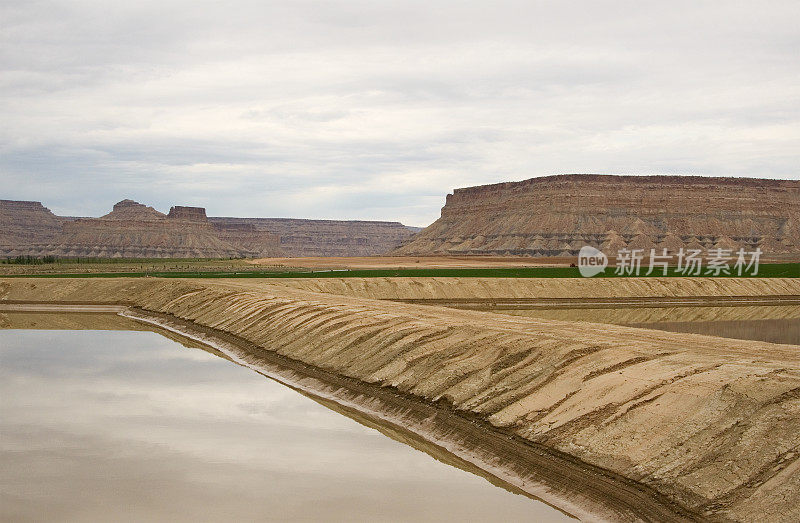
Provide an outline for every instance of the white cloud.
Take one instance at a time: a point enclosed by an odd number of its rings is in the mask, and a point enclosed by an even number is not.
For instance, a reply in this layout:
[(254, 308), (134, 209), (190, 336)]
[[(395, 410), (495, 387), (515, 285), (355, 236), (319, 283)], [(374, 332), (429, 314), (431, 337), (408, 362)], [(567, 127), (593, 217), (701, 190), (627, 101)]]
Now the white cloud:
[(797, 60), (799, 8), (796, 2), (737, 3), (725, 2), (319, 2), (297, 1), (224, 4), (207, 2), (31, 2), (0, 5), (0, 167), (1, 197), (39, 199), (59, 213), (100, 215), (121, 197), (132, 197), (164, 209), (175, 203), (206, 205), (210, 215), (254, 215), (404, 220), (423, 226), (437, 217), (446, 193), (455, 187), (565, 172), (681, 173), (799, 178), (800, 64)]

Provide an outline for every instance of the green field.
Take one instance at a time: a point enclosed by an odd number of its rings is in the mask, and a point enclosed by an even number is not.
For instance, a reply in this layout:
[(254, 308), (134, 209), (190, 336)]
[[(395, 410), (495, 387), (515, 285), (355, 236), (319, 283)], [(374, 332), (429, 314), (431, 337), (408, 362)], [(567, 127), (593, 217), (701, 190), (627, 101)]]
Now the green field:
[[(366, 278), (389, 277), (472, 277), (495, 278), (577, 278), (581, 275), (576, 267), (527, 267), (525, 268), (469, 268), (391, 269), (327, 270), (238, 270), (234, 269), (216, 270), (209, 268), (205, 270), (137, 270), (113, 272), (56, 272), (0, 275), (0, 278), (11, 277), (65, 278), (72, 277), (97, 278), (132, 277), (193, 278)], [(743, 275), (747, 277), (769, 278), (788, 277), (800, 277), (800, 263), (782, 263), (780, 264), (761, 264), (757, 276)], [(663, 277), (662, 270), (657, 270), (650, 276), (644, 276), (645, 271), (639, 276), (618, 276), (613, 274), (614, 268), (606, 268), (606, 273), (594, 277), (599, 278), (622, 277)], [(667, 274), (668, 277), (686, 277), (671, 267)], [(730, 275), (721, 274), (720, 277), (736, 277), (735, 273)]]

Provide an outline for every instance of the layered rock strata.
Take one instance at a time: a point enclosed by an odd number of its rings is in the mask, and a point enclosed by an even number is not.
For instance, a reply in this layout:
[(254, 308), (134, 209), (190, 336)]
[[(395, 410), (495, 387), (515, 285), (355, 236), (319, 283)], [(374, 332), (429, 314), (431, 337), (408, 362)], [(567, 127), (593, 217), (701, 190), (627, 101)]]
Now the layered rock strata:
[(39, 202), (28, 201), (0, 200), (0, 252), (12, 246), (24, 246), (36, 244), (42, 244), (46, 245), (55, 242), (61, 232), (61, 220)]
[(60, 257), (193, 258), (316, 256), (363, 256), (379, 254), (395, 248), (417, 231), (396, 222), (242, 218), (207, 218), (205, 209), (200, 207), (173, 206), (167, 215), (130, 199), (116, 203), (111, 212), (99, 218), (58, 217), (39, 203), (0, 200), (0, 256), (30, 255), (35, 256), (55, 255)]
[[(115, 205), (112, 212), (100, 218), (85, 218), (63, 223), (58, 246), (52, 252), (57, 255), (67, 257), (173, 258), (220, 258), (264, 255), (265, 252), (280, 254), (276, 236), (265, 234), (259, 238), (260, 242), (251, 242), (251, 247), (258, 243), (259, 250), (252, 250), (221, 238), (217, 230), (207, 219), (203, 208), (175, 206), (166, 215), (136, 202), (125, 200)], [(227, 240), (235, 240), (232, 236)]]
[(396, 222), (373, 221), (317, 220), (278, 218), (237, 218), (211, 217), (211, 222), (219, 226), (242, 225), (252, 225), (258, 230), (267, 230), (280, 236), (280, 246), (289, 256), (296, 257), (321, 256), (370, 256), (383, 254), (395, 248), (411, 238), (419, 230)]
[(613, 257), (622, 249), (677, 253), (680, 248), (702, 250), (723, 249), (752, 251), (759, 247), (767, 255), (800, 254), (800, 181), (682, 176), (558, 175), (513, 182), (457, 189), (448, 196), (440, 218), (393, 253), (398, 255), (475, 254), (545, 256), (575, 256), (583, 245), (593, 246)]

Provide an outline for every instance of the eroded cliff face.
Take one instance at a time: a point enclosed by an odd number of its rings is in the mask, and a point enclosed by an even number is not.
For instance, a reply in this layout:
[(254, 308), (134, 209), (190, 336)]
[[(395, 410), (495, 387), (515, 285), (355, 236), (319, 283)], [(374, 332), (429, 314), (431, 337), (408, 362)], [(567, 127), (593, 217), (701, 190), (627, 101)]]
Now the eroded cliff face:
[(583, 245), (592, 245), (613, 256), (622, 248), (677, 252), (681, 247), (692, 249), (761, 249), (765, 254), (800, 254), (800, 181), (755, 179), (660, 176), (559, 175), (514, 182), (458, 189), (448, 196), (440, 218), (394, 253), (405, 255), (446, 254), (479, 254), (549, 256), (575, 256)]
[(398, 222), (327, 220), (314, 220), (279, 218), (233, 218), (213, 217), (209, 220), (217, 226), (228, 227), (234, 225), (252, 225), (258, 230), (265, 230), (280, 236), (280, 248), (290, 256), (298, 257), (307, 256), (369, 256), (383, 254), (395, 248), (413, 236), (417, 231)]
[(124, 200), (115, 204), (111, 212), (99, 218), (58, 217), (38, 202), (0, 200), (0, 256), (30, 255), (35, 256), (55, 255), (63, 257), (198, 258), (313, 256), (364, 256), (382, 254), (398, 246), (418, 231), (396, 222), (286, 219), (274, 218), (207, 218), (205, 209), (200, 207), (173, 206), (167, 215), (133, 200)]
[(205, 209), (201, 207), (172, 206), (167, 216), (172, 219), (179, 220), (203, 223), (208, 222)]
[(267, 230), (258, 229), (252, 224), (228, 224), (212, 223), (215, 233), (221, 240), (229, 243), (247, 251), (251, 257), (271, 257), (286, 256), (286, 251), (280, 247), (280, 237)]
[(5, 202), (0, 205), (0, 229), (9, 232), (0, 237), (0, 256), (32, 255), (37, 256), (54, 255), (63, 257), (134, 258), (213, 258), (255, 256), (279, 256), (283, 254), (277, 236), (268, 232), (252, 231), (245, 235), (220, 229), (209, 223), (203, 208), (174, 206), (168, 216), (152, 208), (131, 200), (124, 200), (115, 204), (111, 212), (99, 218), (59, 218), (37, 202)]
[(80, 219), (64, 224), (60, 242), (53, 250), (56, 255), (70, 257), (178, 258), (211, 258), (244, 256), (243, 250), (219, 238), (209, 223), (180, 222), (169, 218), (164, 218), (157, 220), (132, 220)]
[(54, 241), (61, 232), (61, 220), (39, 202), (28, 201), (0, 200), (0, 252), (13, 246), (25, 246), (33, 244), (49, 243)]

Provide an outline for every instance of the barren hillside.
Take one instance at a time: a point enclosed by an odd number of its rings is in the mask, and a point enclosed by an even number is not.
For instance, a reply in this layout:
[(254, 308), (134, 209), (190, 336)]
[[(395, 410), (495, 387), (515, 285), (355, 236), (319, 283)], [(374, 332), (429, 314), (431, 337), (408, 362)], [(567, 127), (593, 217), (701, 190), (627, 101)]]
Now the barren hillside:
[(584, 244), (599, 248), (609, 255), (615, 255), (619, 249), (665, 249), (674, 254), (682, 247), (690, 249), (760, 249), (769, 255), (800, 254), (800, 182), (784, 180), (661, 176), (559, 175), (512, 182), (458, 189), (448, 196), (440, 218), (405, 245), (393, 252), (398, 255), (477, 254), (548, 256), (575, 256)]
[(0, 200), (0, 256), (30, 255), (35, 256), (55, 255), (60, 257), (185, 258), (273, 257), (300, 256), (367, 256), (381, 254), (393, 249), (412, 236), (417, 230), (395, 222), (285, 219), (275, 218), (208, 218), (203, 207), (174, 206), (167, 215), (130, 199), (117, 202), (111, 212), (99, 218), (58, 217), (38, 202)]

